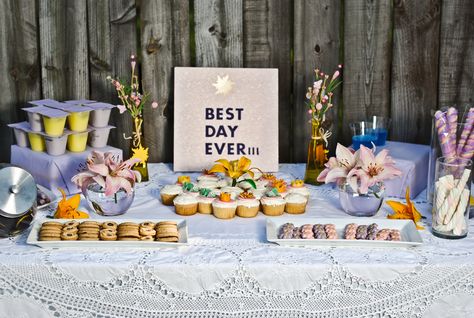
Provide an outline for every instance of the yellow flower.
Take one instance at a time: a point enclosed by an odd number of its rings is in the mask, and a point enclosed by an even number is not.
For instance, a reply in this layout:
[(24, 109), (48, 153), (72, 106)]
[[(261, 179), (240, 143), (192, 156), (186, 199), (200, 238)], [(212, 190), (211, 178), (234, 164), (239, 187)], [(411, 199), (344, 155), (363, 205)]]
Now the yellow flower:
[(304, 181), (299, 179), (294, 179), (296, 180), (291, 181), (291, 186), (295, 188), (299, 188), (304, 186)]
[(422, 217), (420, 213), (413, 204), (410, 199), (410, 191), (408, 186), (406, 192), (406, 204), (396, 201), (387, 201), (386, 203), (393, 209), (395, 213), (387, 216), (390, 219), (409, 219), (413, 220), (415, 224), (417, 229), (424, 229), (424, 227), (417, 224), (421, 219)]
[(246, 173), (248, 173), (252, 179), (254, 177), (254, 173), (250, 170), (251, 160), (243, 156), (239, 160), (235, 160), (229, 161), (225, 159), (220, 159), (215, 162), (217, 162), (209, 171), (209, 173), (214, 173), (218, 172), (223, 173), (234, 180), (238, 179), (240, 177)]
[(149, 157), (148, 150), (148, 146), (147, 148), (143, 148), (141, 144), (140, 146), (136, 148), (132, 148), (133, 155), (132, 155), (131, 159), (137, 159), (141, 161), (137, 164), (141, 164), (144, 165), (148, 159)]
[(62, 195), (62, 199), (58, 202), (58, 206), (56, 211), (54, 215), (55, 218), (70, 219), (82, 219), (89, 218), (89, 215), (85, 212), (79, 211), (77, 210), (80, 204), (80, 194), (77, 194), (66, 200), (66, 195), (63, 189), (58, 188)]
[(278, 179), (272, 182), (272, 186), (277, 189), (278, 193), (282, 193), (286, 192), (287, 187), (286, 182), (282, 179)]

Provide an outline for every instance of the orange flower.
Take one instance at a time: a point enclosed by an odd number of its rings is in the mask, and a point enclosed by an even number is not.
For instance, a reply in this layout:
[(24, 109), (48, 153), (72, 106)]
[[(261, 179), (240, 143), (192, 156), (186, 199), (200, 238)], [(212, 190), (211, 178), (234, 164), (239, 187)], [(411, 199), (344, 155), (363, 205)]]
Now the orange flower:
[(255, 197), (253, 193), (252, 192), (244, 191), (246, 192), (242, 192), (239, 196), (239, 198), (244, 199), (255, 199)]
[(387, 201), (386, 203), (393, 209), (395, 213), (387, 216), (390, 219), (409, 219), (413, 220), (415, 224), (417, 229), (424, 229), (424, 227), (417, 224), (421, 219), (422, 217), (420, 213), (413, 204), (410, 199), (410, 190), (408, 186), (406, 189), (406, 204), (396, 201)]
[(276, 188), (279, 193), (283, 193), (286, 192), (287, 188), (287, 184), (286, 183), (283, 179), (277, 179), (272, 182), (272, 187)]
[(295, 179), (297, 180), (293, 180), (291, 183), (291, 186), (295, 188), (300, 188), (304, 186), (304, 181), (299, 179)]
[(74, 219), (82, 219), (89, 218), (89, 215), (85, 212), (79, 211), (77, 210), (80, 204), (80, 194), (77, 194), (68, 199), (67, 200), (66, 195), (63, 189), (58, 188), (62, 195), (62, 199), (58, 202), (58, 206), (56, 211), (54, 215), (55, 218)]
[(226, 192), (222, 192), (224, 193), (221, 193), (219, 197), (220, 201), (224, 202), (228, 202), (232, 201), (231, 198), (231, 194)]
[(269, 173), (266, 173), (262, 174), (261, 178), (267, 180), (271, 181), (272, 182), (276, 180), (276, 178), (273, 174)]

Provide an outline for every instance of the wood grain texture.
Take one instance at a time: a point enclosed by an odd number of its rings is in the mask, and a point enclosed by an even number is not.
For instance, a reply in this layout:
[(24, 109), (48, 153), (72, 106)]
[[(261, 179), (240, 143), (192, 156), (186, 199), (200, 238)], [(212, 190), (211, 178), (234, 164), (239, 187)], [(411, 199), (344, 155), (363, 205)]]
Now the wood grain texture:
[(243, 5), (242, 0), (194, 0), (195, 18), (196, 66), (211, 67), (243, 67)]
[(0, 101), (0, 162), (8, 162), (10, 158), (10, 146), (13, 142), (13, 132), (5, 125), (27, 118), (21, 109), (27, 101), (40, 98), (41, 92), (37, 31), (36, 17), (37, 13), (34, 0), (6, 0), (0, 2), (0, 73), (3, 77), (0, 81), (0, 90), (2, 94)]
[(439, 77), (439, 106), (444, 106), (457, 105), (462, 109), (470, 103), (470, 107), (474, 101), (474, 91), (473, 87), (474, 79), (474, 1), (466, 0), (458, 0), (454, 1), (442, 1), (440, 39), (440, 54)]
[[(91, 93), (91, 99), (118, 104), (120, 103), (114, 88), (106, 79), (107, 75), (129, 81), (131, 71), (130, 62), (130, 56), (137, 53), (136, 6), (134, 0), (116, 0), (112, 1), (106, 0), (88, 0), (89, 56)], [(112, 110), (110, 124), (117, 128), (112, 130), (108, 141), (111, 145), (122, 149), (125, 158), (129, 158), (130, 146), (130, 141), (124, 138), (124, 134), (130, 137), (132, 130), (132, 120), (128, 113), (121, 114), (116, 110)]]
[(440, 0), (397, 0), (394, 4), (394, 10), (393, 57), (391, 83), (391, 114), (392, 120), (391, 139), (419, 143), (430, 143), (431, 117), (430, 110), (437, 107), (439, 40), (440, 14)]
[(379, 116), (388, 117), (390, 112), (390, 70), (392, 51), (392, 40), (391, 36), (392, 26), (392, 0), (386, 0), (375, 1), (369, 0), (353, 0), (345, 2), (344, 31), (344, 77), (343, 96), (344, 100), (343, 119), (341, 142), (347, 145), (351, 144), (351, 138), (352, 134), (349, 126), (351, 122), (364, 120), (373, 116)]
[(292, 103), (291, 98), (292, 84), (290, 80), (292, 76), (292, 70), (290, 50), (291, 49), (292, 13), (293, 8), (292, 1), (288, 0), (277, 1), (265, 0), (244, 0), (244, 67), (269, 68), (279, 68), (279, 162), (291, 162), (292, 129), (291, 114)]
[(61, 100), (85, 98), (89, 97), (88, 45), (87, 36), (87, 4), (86, 0), (39, 0), (39, 21), (42, 74), (42, 89), (44, 98), (50, 98)]
[[(327, 0), (306, 0), (294, 2), (294, 59), (293, 90), (294, 101), (293, 116), (293, 162), (306, 162), (307, 146), (310, 139), (311, 129), (309, 122), (310, 118), (307, 112), (308, 108), (305, 103), (305, 95), (308, 87), (314, 83), (314, 69), (317, 68), (331, 72), (336, 68), (339, 62), (339, 56), (341, 47), (340, 38), (340, 18), (342, 7), (341, 1)], [(335, 94), (334, 107), (332, 113), (333, 126), (332, 130), (333, 134), (330, 138), (330, 149), (334, 149), (337, 138), (337, 123), (336, 116), (338, 108), (338, 101), (337, 96), (341, 94), (339, 90)]]
[[(142, 76), (143, 90), (149, 93), (150, 102), (144, 109), (144, 132), (146, 144), (150, 147), (150, 162), (171, 162), (173, 154), (173, 111), (171, 99), (173, 92), (172, 81), (173, 77), (173, 66), (186, 66), (190, 64), (189, 31), (189, 8), (185, 0), (165, 1), (156, 0), (143, 2), (140, 9), (141, 27)], [(158, 101), (158, 109), (152, 109), (150, 105), (151, 101)]]

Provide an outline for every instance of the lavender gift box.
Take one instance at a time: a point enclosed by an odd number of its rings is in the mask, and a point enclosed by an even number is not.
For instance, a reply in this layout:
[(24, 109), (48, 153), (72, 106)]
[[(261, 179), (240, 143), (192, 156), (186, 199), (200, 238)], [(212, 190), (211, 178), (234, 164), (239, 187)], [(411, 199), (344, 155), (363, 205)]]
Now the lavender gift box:
[[(37, 183), (49, 189), (58, 195), (60, 194), (57, 188), (60, 187), (64, 189), (68, 195), (81, 192), (76, 185), (71, 182), (71, 178), (84, 166), (88, 156), (93, 149), (89, 147), (85, 151), (80, 153), (66, 152), (66, 154), (58, 156), (51, 156), (43, 152), (35, 152), (28, 148), (24, 148), (14, 145), (11, 148), (11, 164), (21, 167), (31, 173)], [(122, 160), (122, 150), (108, 146), (100, 149), (101, 152), (113, 152)]]
[(381, 146), (377, 147), (377, 153), (383, 149), (388, 149), (390, 155), (396, 163), (395, 166), (402, 171), (402, 175), (398, 178), (386, 181), (386, 189), (385, 196), (405, 197), (406, 186), (410, 186), (410, 194), (412, 199), (419, 195), (427, 186), (428, 167), (430, 146), (390, 141), (387, 141), (385, 146)]

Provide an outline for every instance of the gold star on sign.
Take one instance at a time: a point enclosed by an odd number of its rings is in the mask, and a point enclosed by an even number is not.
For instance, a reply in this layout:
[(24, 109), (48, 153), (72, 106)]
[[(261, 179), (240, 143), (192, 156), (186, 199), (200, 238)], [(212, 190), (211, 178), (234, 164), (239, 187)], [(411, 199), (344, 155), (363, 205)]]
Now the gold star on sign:
[(214, 94), (219, 95), (217, 94), (227, 95), (232, 90), (232, 86), (235, 84), (233, 82), (229, 80), (229, 76), (227, 75), (223, 77), (217, 76), (217, 80), (216, 83), (211, 84), (216, 88), (216, 93)]

